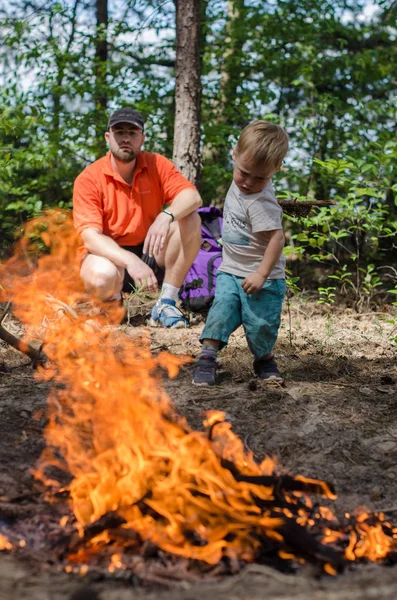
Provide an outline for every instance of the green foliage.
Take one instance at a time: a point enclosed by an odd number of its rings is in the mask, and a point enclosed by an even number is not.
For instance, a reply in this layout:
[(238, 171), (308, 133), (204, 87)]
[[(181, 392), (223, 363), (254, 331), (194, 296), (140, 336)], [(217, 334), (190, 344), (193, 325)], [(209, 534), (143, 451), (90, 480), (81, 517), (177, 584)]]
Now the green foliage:
[(77, 173), (73, 156), (60, 155), (58, 145), (49, 143), (45, 136), (46, 116), (43, 107), (33, 107), (28, 98), (20, 96), (18, 105), (15, 101), (15, 96), (11, 99), (9, 94), (3, 94), (0, 103), (1, 116), (0, 121), (0, 194), (1, 235), (3, 250), (8, 246), (24, 221), (40, 214), (43, 209), (51, 206), (70, 207), (72, 180)]
[[(380, 268), (389, 261), (392, 263), (394, 254), (393, 240), (397, 231), (397, 218), (392, 204), (388, 203), (388, 196), (392, 192), (394, 201), (395, 186), (390, 183), (394, 177), (395, 144), (388, 143), (383, 146), (372, 143), (368, 155), (372, 155), (373, 161), (368, 169), (368, 162), (350, 156), (345, 159), (316, 160), (316, 164), (320, 166), (333, 183), (334, 188), (329, 188), (337, 205), (320, 208), (315, 214), (300, 218), (289, 217), (293, 224), (299, 225), (299, 231), (291, 236), (292, 243), (287, 249), (286, 255), (293, 255), (304, 261), (315, 261), (323, 266), (325, 277), (337, 283), (336, 290), (341, 297), (353, 297), (356, 306), (369, 306), (376, 296), (378, 289), (383, 284)], [(329, 296), (327, 290), (332, 289), (323, 285), (318, 289), (321, 303)], [(378, 151), (375, 155), (372, 147)]]
[(287, 293), (288, 297), (292, 297), (297, 296), (300, 292), (301, 291), (298, 285), (300, 278), (299, 276), (293, 276), (291, 270), (287, 269), (286, 270), (286, 279)]
[[(97, 30), (90, 9), (78, 3), (74, 4), (54, 2), (29, 8), (22, 0), (9, 9), (9, 14), (0, 13), (4, 42), (0, 57), (5, 75), (0, 88), (0, 252), (7, 249), (25, 220), (39, 214), (41, 210), (52, 206), (71, 207), (73, 180), (87, 164), (106, 151), (103, 135), (107, 122), (107, 113), (95, 103), (99, 94), (104, 96), (110, 108), (132, 103), (147, 116), (148, 129), (157, 133), (148, 143), (146, 148), (163, 151), (170, 148), (172, 112), (172, 97), (168, 96), (171, 88), (167, 74), (153, 69), (152, 60), (164, 61), (170, 42), (165, 40), (151, 46), (152, 57), (140, 40), (141, 28), (139, 21), (132, 27), (117, 19), (110, 19), (108, 32), (102, 26)], [(155, 27), (157, 17), (164, 17), (156, 2), (135, 2), (136, 11), (149, 10), (152, 15), (148, 22)], [(96, 42), (108, 36), (110, 60), (100, 65), (95, 57)], [(124, 40), (126, 35), (133, 36), (135, 43), (127, 45)], [(172, 12), (163, 23), (164, 27), (170, 27)], [(134, 65), (139, 65), (139, 74), (134, 69)], [(164, 136), (165, 127), (170, 135)], [(24, 91), (27, 83), (30, 91)]]
[[(210, 2), (207, 13), (209, 21), (208, 43), (204, 55), (204, 98), (203, 102), (205, 150), (203, 183), (212, 200), (225, 193), (227, 182), (221, 174), (230, 169), (230, 147), (241, 128), (254, 118), (269, 118), (285, 126), (291, 137), (291, 151), (282, 178), (291, 192), (306, 196), (308, 192), (319, 198), (327, 198), (331, 178), (324, 181), (312, 160), (315, 155), (319, 160), (342, 159), (348, 154), (364, 159), (360, 148), (369, 140), (378, 140), (382, 135), (389, 140), (395, 139), (392, 126), (395, 121), (396, 109), (394, 101), (396, 60), (394, 33), (390, 28), (390, 11), (376, 13), (370, 21), (357, 18), (362, 10), (362, 3), (320, 2), (312, 0), (279, 0), (273, 3), (233, 0), (229, 2)], [(212, 176), (215, 163), (218, 183)], [(395, 6), (391, 12), (396, 15)]]
[(334, 293), (336, 289), (336, 287), (330, 286), (328, 287), (319, 287), (318, 289), (319, 295), (318, 304), (322, 304), (326, 306), (332, 306), (335, 302), (336, 294)]

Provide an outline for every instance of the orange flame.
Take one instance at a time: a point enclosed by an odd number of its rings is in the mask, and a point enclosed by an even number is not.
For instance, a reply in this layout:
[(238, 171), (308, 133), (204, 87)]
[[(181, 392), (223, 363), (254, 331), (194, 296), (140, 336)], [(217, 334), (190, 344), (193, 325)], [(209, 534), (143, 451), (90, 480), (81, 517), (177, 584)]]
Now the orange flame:
[(12, 545), (9, 541), (4, 535), (0, 534), (0, 551), (5, 550), (12, 550), (13, 546)]
[[(224, 556), (252, 561), (263, 537), (281, 544), (283, 540), (282, 524), (293, 516), (291, 510), (277, 506), (275, 484), (270, 481), (272, 475), (281, 468), (268, 456), (258, 466), (251, 453), (245, 452), (242, 441), (236, 437), (221, 411), (208, 412), (204, 425), (212, 433), (191, 430), (183, 417), (177, 414), (161, 385), (161, 369), (174, 378), (183, 359), (162, 353), (155, 357), (151, 354), (147, 336), (142, 336), (138, 345), (114, 327), (120, 317), (120, 311), (110, 305), (97, 304), (96, 326), (80, 308), (87, 299), (79, 279), (77, 254), (80, 241), (74, 233), (70, 215), (53, 211), (28, 224), (26, 233), (14, 258), (3, 266), (3, 298), (14, 302), (16, 315), (29, 324), (29, 337), (44, 337), (50, 366), (38, 370), (38, 377), (56, 382), (49, 399), (48, 425), (44, 434), (47, 444), (35, 476), (53, 488), (60, 489), (61, 483), (50, 473), (53, 466), (72, 475), (69, 488), (72, 507), (82, 535), (85, 527), (109, 512), (116, 512), (126, 521), (120, 528), (134, 530), (144, 540), (150, 540), (166, 552), (215, 564)], [(363, 518), (348, 535), (334, 530), (335, 515), (329, 509), (321, 508), (315, 517), (312, 513), (312, 504), (304, 492), (290, 492), (284, 495), (291, 507), (299, 507), (297, 521), (307, 528), (313, 526), (316, 518), (328, 522), (322, 542), (333, 544), (342, 538), (349, 539), (345, 557), (350, 561), (363, 556), (378, 561), (396, 546), (396, 541), (385, 535), (380, 522), (371, 525)], [(86, 563), (91, 551), (109, 541), (105, 532), (87, 542), (87, 551), (78, 550), (71, 560)], [(221, 461), (229, 461), (245, 476), (270, 476), (266, 485), (237, 480)], [(298, 476), (295, 481), (316, 486), (317, 492), (331, 499), (335, 497), (326, 483)], [(42, 249), (49, 248), (52, 252), (33, 259), (30, 240)], [(110, 571), (122, 567), (122, 547), (109, 564)], [(298, 558), (285, 547), (277, 553), (285, 559)], [(333, 565), (327, 564), (326, 571), (334, 572)]]
[(350, 534), (349, 544), (345, 552), (346, 559), (353, 561), (362, 558), (366, 558), (374, 562), (384, 559), (389, 553), (396, 550), (396, 541), (391, 534), (390, 536), (385, 535), (384, 528), (392, 530), (391, 525), (385, 521), (385, 515), (382, 513), (377, 514), (377, 523), (370, 523), (372, 516), (362, 509), (357, 509), (356, 521)]

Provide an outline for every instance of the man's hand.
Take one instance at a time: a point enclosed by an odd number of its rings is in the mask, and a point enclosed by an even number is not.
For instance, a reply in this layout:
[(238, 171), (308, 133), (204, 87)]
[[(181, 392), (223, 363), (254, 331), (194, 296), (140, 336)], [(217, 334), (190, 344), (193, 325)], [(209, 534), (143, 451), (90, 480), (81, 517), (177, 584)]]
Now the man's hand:
[(242, 287), (246, 294), (251, 294), (256, 292), (260, 290), (263, 286), (267, 278), (257, 272), (252, 273), (242, 281)]
[(146, 264), (138, 257), (131, 253), (131, 258), (129, 258), (128, 262), (125, 266), (126, 269), (138, 288), (147, 288), (148, 291), (153, 293), (158, 291), (158, 284), (157, 279), (152, 269)]
[(171, 216), (163, 212), (157, 216), (157, 217), (149, 229), (144, 242), (143, 252), (146, 253), (150, 256), (156, 256), (164, 247), (169, 231), (171, 223)]

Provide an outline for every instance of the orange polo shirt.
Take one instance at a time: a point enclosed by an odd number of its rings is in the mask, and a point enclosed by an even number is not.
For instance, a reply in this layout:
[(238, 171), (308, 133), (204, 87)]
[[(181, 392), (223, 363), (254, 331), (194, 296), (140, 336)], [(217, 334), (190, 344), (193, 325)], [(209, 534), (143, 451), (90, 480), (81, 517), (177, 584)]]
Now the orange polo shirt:
[(86, 168), (75, 180), (73, 199), (73, 213), (74, 225), (80, 234), (84, 229), (92, 227), (97, 229), (114, 240), (121, 246), (137, 245), (143, 242), (149, 228), (165, 204), (171, 204), (176, 195), (184, 189), (197, 189), (176, 168), (171, 161), (158, 154), (141, 151), (138, 156), (132, 184), (127, 184), (112, 166), (109, 153)]

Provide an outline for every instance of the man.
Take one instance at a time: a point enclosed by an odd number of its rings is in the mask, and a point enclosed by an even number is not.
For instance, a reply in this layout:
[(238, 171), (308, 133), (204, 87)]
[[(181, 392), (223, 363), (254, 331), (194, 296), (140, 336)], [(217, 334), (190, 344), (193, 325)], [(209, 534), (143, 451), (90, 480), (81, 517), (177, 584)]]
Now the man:
[(141, 149), (145, 139), (143, 118), (140, 113), (129, 108), (124, 108), (113, 113), (110, 117), (105, 138), (109, 147), (109, 153), (86, 168), (75, 180), (73, 200), (74, 225), (85, 243), (80, 274), (87, 290), (94, 293), (103, 300), (120, 300), (122, 290), (131, 291), (132, 285), (153, 292), (158, 291), (158, 283), (163, 280), (160, 296), (152, 311), (150, 324), (168, 327), (186, 327), (187, 321), (175, 305), (180, 287), (198, 252), (201, 243), (199, 215), (195, 212), (202, 204), (198, 191), (174, 166), (168, 159), (156, 153), (149, 153)]

